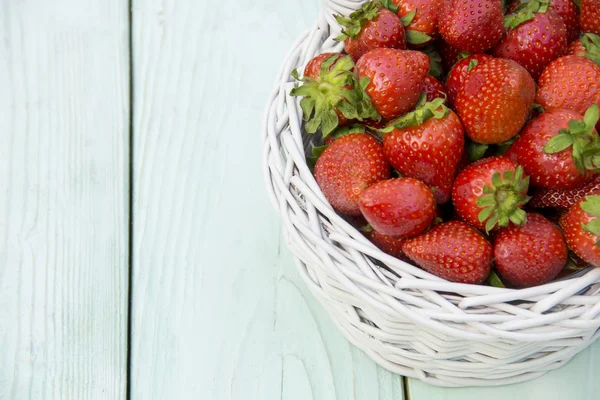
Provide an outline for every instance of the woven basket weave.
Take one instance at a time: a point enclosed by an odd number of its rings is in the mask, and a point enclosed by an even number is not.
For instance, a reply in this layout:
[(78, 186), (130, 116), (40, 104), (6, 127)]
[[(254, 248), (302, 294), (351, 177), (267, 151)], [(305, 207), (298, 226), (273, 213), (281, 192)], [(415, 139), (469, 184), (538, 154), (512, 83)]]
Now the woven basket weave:
[(340, 44), (332, 40), (341, 32), (332, 14), (348, 14), (359, 8), (363, 0), (326, 0), (317, 26), (303, 35), (294, 43), (277, 79), (277, 84), (268, 102), (263, 128), (265, 178), (270, 198), (280, 214), (287, 245), (294, 255), (301, 276), (347, 339), (387, 370), (440, 386), (488, 386), (526, 381), (563, 365), (598, 337), (600, 324), (600, 269), (593, 268), (569, 279), (521, 290), (451, 283), (382, 252), (335, 212), (324, 197), (305, 161), (305, 153), (316, 136), (306, 134), (302, 128), (302, 116), (298, 98), (288, 95), (295, 84), (289, 73), (296, 67), (300, 72), (311, 58), (324, 52), (341, 50)]

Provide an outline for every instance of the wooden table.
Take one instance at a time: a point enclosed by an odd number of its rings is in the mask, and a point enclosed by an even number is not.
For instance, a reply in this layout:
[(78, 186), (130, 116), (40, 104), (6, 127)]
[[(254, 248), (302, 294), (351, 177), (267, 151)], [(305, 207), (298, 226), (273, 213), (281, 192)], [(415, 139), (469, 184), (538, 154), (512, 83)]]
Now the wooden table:
[(600, 399), (600, 343), (579, 355), (565, 368), (528, 383), (498, 388), (440, 389), (394, 375), (377, 366), (341, 336), (298, 277), (289, 253), (282, 244), (278, 219), (267, 200), (263, 185), (259, 128), (263, 109), (278, 67), (294, 38), (316, 21), (319, 0), (235, 0), (218, 4), (205, 0), (53, 0), (5, 0), (0, 3), (0, 369), (0, 399), (124, 399), (129, 391), (132, 399), (229, 399), (244, 400), (301, 399), (462, 399)]

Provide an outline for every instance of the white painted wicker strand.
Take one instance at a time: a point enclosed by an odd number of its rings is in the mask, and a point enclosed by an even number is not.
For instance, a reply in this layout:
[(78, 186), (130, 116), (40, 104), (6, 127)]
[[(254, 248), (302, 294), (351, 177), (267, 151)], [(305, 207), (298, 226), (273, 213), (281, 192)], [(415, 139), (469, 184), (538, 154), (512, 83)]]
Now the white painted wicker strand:
[(269, 99), (262, 130), (266, 184), (271, 200), (280, 214), (287, 245), (295, 256), (298, 269), (305, 282), (327, 310), (346, 338), (384, 367), (396, 373), (441, 386), (484, 386), (505, 384), (528, 380), (560, 367), (597, 338), (600, 325), (600, 269), (592, 269), (577, 277), (527, 289), (515, 290), (447, 282), (420, 269), (383, 253), (335, 212), (325, 199), (305, 161), (305, 151), (316, 138), (303, 132), (299, 99), (289, 96), (290, 89), (296, 85), (289, 73), (296, 67), (300, 72), (310, 59), (319, 53), (342, 50), (333, 39), (341, 30), (331, 15), (338, 13), (348, 14), (360, 7), (363, 1), (343, 0), (328, 0), (316, 27), (307, 32), (295, 42), (281, 69), (275, 89)]

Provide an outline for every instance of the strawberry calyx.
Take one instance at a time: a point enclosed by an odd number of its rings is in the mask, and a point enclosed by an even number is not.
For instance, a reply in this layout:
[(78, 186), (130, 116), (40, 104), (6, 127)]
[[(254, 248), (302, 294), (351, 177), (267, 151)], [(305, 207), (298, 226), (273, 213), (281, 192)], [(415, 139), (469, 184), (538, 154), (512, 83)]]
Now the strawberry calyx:
[[(420, 31), (411, 29), (406, 29), (406, 39), (408, 43), (415, 45), (419, 45), (423, 44), (428, 43), (432, 40), (432, 37)], [(411, 24), (415, 17), (418, 10), (416, 9), (410, 12), (401, 18), (401, 21), (404, 27), (406, 28)]]
[(597, 104), (593, 104), (587, 110), (582, 121), (576, 120), (570, 120), (566, 129), (561, 129), (558, 134), (550, 139), (543, 148), (544, 152), (550, 154), (557, 153), (571, 147), (572, 151), (572, 155), (575, 165), (581, 174), (584, 174), (586, 170), (596, 172), (600, 172), (600, 138), (595, 131), (595, 126), (599, 119), (600, 115), (599, 109)]
[(485, 229), (487, 234), (496, 226), (503, 227), (507, 227), (511, 221), (515, 225), (520, 226), (526, 223), (526, 213), (521, 207), (525, 205), (530, 199), (526, 194), (529, 184), (529, 177), (524, 177), (524, 172), (522, 167), (519, 165), (515, 171), (506, 171), (502, 174), (495, 172), (492, 176), (492, 184), (484, 186), (483, 193), (477, 200), (477, 205), (482, 209), (478, 216), (479, 222), (486, 222)]
[(339, 119), (336, 110), (349, 120), (357, 120), (361, 121), (367, 119), (377, 120), (381, 118), (373, 106), (368, 95), (365, 90), (370, 81), (368, 76), (358, 80), (354, 63), (351, 57), (347, 56), (340, 57), (333, 55), (323, 62), (318, 80), (306, 76), (300, 78), (297, 70), (292, 71), (291, 76), (304, 84), (291, 90), (290, 95), (304, 97), (300, 103), (304, 118), (306, 132), (313, 134), (320, 128), (325, 139), (339, 124)]
[(419, 126), (431, 118), (442, 119), (450, 113), (450, 111), (444, 104), (447, 98), (437, 98), (430, 102), (426, 102), (426, 98), (423, 92), (415, 110), (404, 115), (392, 121), (384, 128), (379, 130), (383, 134), (391, 132), (395, 129), (402, 129), (415, 126)]
[(592, 33), (587, 33), (582, 36), (580, 40), (582, 44), (586, 50), (586, 53), (578, 54), (579, 55), (587, 58), (593, 61), (600, 66), (600, 36)]
[[(582, 223), (582, 229), (600, 238), (600, 195), (592, 195), (590, 196), (586, 196), (584, 201), (580, 203), (580, 206), (586, 214), (595, 218), (588, 223), (584, 225)], [(596, 246), (600, 246), (600, 239), (598, 239), (595, 244)]]
[(437, 50), (434, 45), (430, 45), (420, 50), (424, 53), (429, 57), (430, 65), (429, 74), (433, 76), (439, 80), (442, 78), (443, 71), (442, 66), (442, 58), (440, 54)]
[(504, 19), (504, 27), (508, 29), (514, 29), (526, 22), (531, 20), (535, 17), (535, 13), (546, 13), (550, 4), (550, 0), (531, 0), (529, 1), (521, 1), (521, 5), (518, 6), (513, 13), (507, 15)]
[(337, 41), (343, 41), (349, 38), (354, 39), (359, 35), (366, 23), (377, 17), (381, 8), (386, 8), (396, 14), (398, 10), (398, 5), (393, 4), (391, 0), (383, 0), (379, 1), (370, 1), (366, 3), (358, 10), (352, 13), (348, 17), (341, 15), (336, 15), (335, 18), (338, 23), (346, 29), (342, 29), (342, 34), (334, 39)]

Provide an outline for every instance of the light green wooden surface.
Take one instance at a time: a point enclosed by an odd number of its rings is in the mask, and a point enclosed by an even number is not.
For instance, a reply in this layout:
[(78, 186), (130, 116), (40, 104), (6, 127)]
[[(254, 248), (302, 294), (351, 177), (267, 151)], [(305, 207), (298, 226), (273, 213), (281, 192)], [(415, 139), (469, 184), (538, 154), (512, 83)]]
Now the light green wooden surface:
[[(531, 382), (496, 388), (439, 389), (394, 375), (382, 369), (344, 339), (298, 277), (290, 255), (282, 241), (278, 218), (267, 200), (263, 183), (259, 129), (264, 105), (283, 57), (294, 39), (316, 22), (320, 0), (235, 0), (218, 6), (206, 0), (133, 0), (130, 25), (127, 0), (8, 0), (0, 2), (0, 84), (0, 302), (0, 399), (125, 399), (128, 378), (132, 399), (273, 400), (400, 400), (406, 390), (412, 400), (598, 399), (600, 343), (583, 352), (564, 368)], [(128, 318), (132, 318), (130, 371), (128, 375)], [(128, 316), (128, 268), (132, 268), (131, 312)], [(132, 28), (133, 70), (129, 74), (129, 32)], [(133, 189), (133, 225), (129, 225), (129, 188)], [(128, 234), (133, 233), (132, 264), (128, 266)], [(129, 154), (129, 126), (133, 126), (133, 161)], [(129, 95), (133, 95), (133, 120), (129, 120)], [(128, 179), (130, 161), (133, 180)]]
[(289, 0), (229, 1), (225, 7), (198, 0), (138, 0), (133, 6), (135, 151), (134, 176), (134, 249), (133, 294), (132, 395), (134, 399), (178, 399), (301, 400), (324, 399), (389, 400), (402, 398), (402, 379), (380, 368), (345, 340), (299, 279), (288, 251), (283, 247), (277, 217), (266, 196), (261, 165), (262, 146), (259, 131), (263, 110), (281, 62), (295, 38), (317, 21), (318, 1), (301, 2)]

